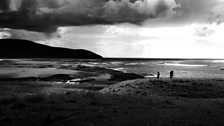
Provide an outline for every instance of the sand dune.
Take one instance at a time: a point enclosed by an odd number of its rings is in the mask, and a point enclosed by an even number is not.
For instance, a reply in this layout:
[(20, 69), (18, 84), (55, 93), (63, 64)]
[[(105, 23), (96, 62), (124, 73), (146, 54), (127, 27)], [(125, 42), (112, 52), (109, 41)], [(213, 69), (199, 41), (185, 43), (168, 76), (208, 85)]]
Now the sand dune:
[[(76, 125), (93, 126), (91, 125), (102, 126), (137, 126), (144, 126), (148, 125), (153, 126), (178, 126), (182, 125), (186, 126), (199, 125), (205, 126), (223, 125), (223, 120), (224, 92), (223, 79), (176, 79), (172, 80), (164, 79), (159, 80), (149, 78), (151, 79), (139, 79), (120, 82), (107, 87), (99, 91), (73, 90), (75, 87), (65, 87), (69, 89), (67, 91), (60, 83), (56, 89), (55, 85), (48, 84), (36, 85), (24, 84), (18, 83), (18, 85), (23, 85), (23, 89), (26, 89), (27, 94), (20, 95), (14, 90), (5, 90), (8, 88), (1, 85), (1, 89), (6, 92), (2, 93), (6, 96), (8, 91), (16, 93), (16, 95), (9, 95), (6, 97), (0, 97), (0, 126), (24, 125), (43, 126), (43, 125), (54, 126), (66, 125), (64, 126)], [(49, 90), (44, 91), (49, 93), (29, 92), (35, 89), (42, 89), (47, 86)], [(8, 86), (13, 85), (8, 82)], [(15, 82), (13, 86), (17, 86)], [(31, 88), (26, 88), (27, 86)]]
[(164, 96), (179, 97), (200, 98), (220, 98), (224, 97), (224, 89), (223, 80), (221, 79), (176, 79), (172, 80), (168, 79), (159, 79), (161, 80), (150, 78), (152, 79), (143, 79), (131, 80), (118, 83), (105, 88), (99, 91), (102, 93), (118, 94), (123, 95), (133, 95), (148, 96), (153, 95)]

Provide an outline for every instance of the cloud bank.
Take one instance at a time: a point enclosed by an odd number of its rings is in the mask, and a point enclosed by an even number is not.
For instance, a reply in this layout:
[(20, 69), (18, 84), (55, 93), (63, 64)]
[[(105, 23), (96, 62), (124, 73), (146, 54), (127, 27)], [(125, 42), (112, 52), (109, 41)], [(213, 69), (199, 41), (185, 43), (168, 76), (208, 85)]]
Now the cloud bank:
[(64, 26), (77, 26), (99, 24), (104, 24), (129, 23), (140, 24), (146, 20), (161, 17), (173, 16), (176, 12), (176, 8), (180, 6), (173, 0), (0, 0), (0, 27), (4, 28), (19, 29), (23, 29), (31, 31), (46, 32), (51, 32), (56, 31), (57, 27)]

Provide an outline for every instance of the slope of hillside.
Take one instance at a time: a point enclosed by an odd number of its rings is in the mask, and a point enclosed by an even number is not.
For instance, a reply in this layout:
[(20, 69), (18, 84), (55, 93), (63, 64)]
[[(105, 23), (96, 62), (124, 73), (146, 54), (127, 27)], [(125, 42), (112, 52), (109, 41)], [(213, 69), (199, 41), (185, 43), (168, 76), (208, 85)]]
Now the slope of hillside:
[(0, 58), (68, 58), (87, 59), (100, 59), (103, 57), (99, 55), (87, 50), (81, 49), (76, 49), (76, 50), (64, 48), (56, 47), (52, 47), (45, 45), (40, 44), (30, 41), (26, 40), (10, 39), (0, 39)]

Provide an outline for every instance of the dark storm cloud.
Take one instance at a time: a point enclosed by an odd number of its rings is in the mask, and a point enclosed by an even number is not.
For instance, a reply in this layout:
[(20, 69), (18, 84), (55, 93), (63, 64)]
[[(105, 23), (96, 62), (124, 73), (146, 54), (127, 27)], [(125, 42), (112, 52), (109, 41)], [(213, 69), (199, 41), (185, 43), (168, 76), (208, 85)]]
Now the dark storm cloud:
[[(78, 26), (83, 25), (102, 24), (129, 23), (139, 24), (146, 20), (150, 18), (155, 18), (166, 15), (169, 13), (175, 13), (175, 9), (177, 6), (173, 0), (1, 0), (0, 5), (0, 27), (4, 28), (19, 29), (26, 29), (24, 30), (43, 32), (50, 33), (56, 31), (57, 27), (64, 26)], [(172, 5), (166, 1), (173, 1)]]
[(9, 8), (9, 0), (1, 0), (0, 3), (0, 10), (5, 11), (7, 11)]

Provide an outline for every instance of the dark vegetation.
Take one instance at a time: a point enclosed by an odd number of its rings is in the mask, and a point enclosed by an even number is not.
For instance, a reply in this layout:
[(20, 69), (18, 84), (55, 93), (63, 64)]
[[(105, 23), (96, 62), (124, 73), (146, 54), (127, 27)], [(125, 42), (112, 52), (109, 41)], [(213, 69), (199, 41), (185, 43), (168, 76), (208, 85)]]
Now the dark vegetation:
[(114, 81), (120, 81), (131, 80), (136, 79), (143, 78), (145, 77), (137, 74), (131, 73), (125, 73), (121, 71), (118, 71), (110, 69), (99, 67), (93, 67), (78, 65), (80, 66), (78, 66), (75, 68), (73, 69), (77, 70), (89, 72), (95, 72), (103, 74), (103, 73), (106, 74), (106, 73), (112, 75), (111, 79), (109, 80)]
[[(75, 92), (69, 91), (61, 94), (55, 93), (47, 95), (43, 94), (30, 94), (22, 96), (14, 96), (2, 98), (0, 100), (0, 126), (15, 126), (19, 125), (28, 126), (62, 126), (60, 125), (68, 126), (72, 125), (85, 126), (137, 126), (143, 126), (181, 126), (179, 125), (188, 126), (206, 126), (223, 125), (223, 110), (224, 100), (220, 98), (216, 99), (212, 98), (187, 98), (180, 96), (161, 96), (151, 95), (144, 97), (138, 95), (138, 90), (140, 87), (132, 91), (133, 95), (103, 94), (95, 92)], [(159, 84), (158, 80), (155, 84)]]

